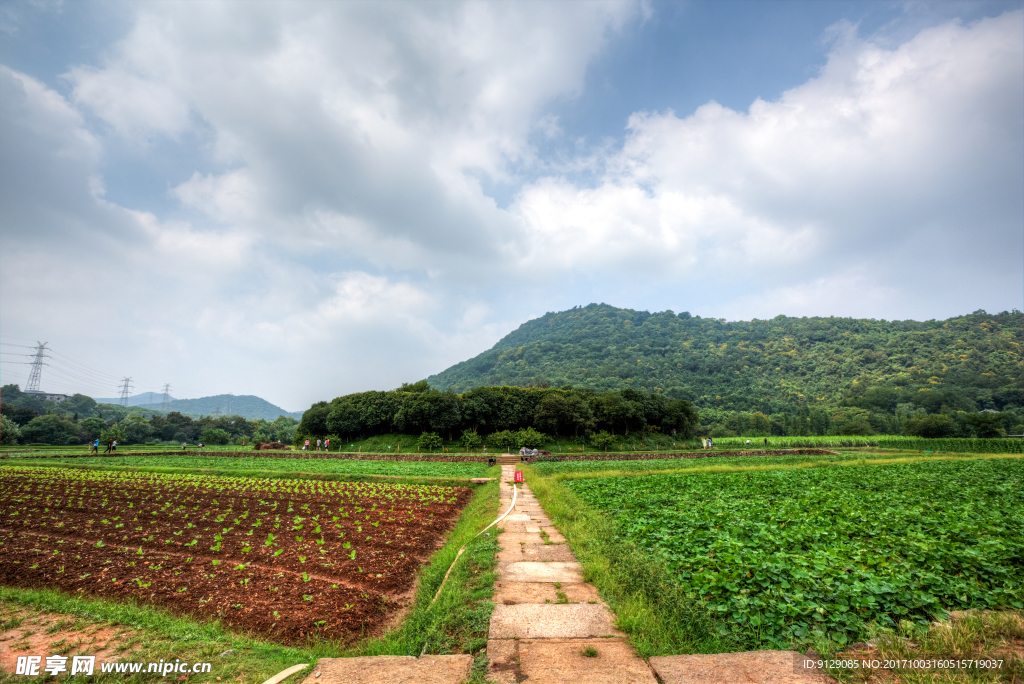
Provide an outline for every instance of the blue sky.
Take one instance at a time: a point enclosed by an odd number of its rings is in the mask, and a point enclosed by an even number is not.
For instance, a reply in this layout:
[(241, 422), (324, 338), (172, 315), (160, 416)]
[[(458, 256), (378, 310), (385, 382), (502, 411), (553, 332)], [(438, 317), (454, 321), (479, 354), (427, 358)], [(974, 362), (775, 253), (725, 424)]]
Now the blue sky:
[[(110, 396), (116, 378), (131, 374), (140, 390), (157, 390), (169, 381), (178, 396), (252, 392), (292, 410), (345, 392), (388, 388), (426, 376), (482, 351), (530, 317), (592, 302), (737, 319), (788, 314), (924, 319), (1021, 307), (1024, 294), (1022, 3), (804, 2), (310, 3), (0, 2), (0, 239), (0, 325), (6, 345), (42, 340), (79, 360), (78, 372), (44, 374), (44, 389)], [(2, 382), (25, 382), (15, 347), (6, 346)]]

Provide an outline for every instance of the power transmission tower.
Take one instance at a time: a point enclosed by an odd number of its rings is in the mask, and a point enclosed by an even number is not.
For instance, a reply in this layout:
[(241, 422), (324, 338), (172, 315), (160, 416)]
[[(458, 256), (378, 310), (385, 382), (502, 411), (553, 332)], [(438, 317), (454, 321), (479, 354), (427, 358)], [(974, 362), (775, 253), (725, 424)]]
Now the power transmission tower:
[(33, 360), (29, 378), (26, 387), (26, 392), (38, 392), (40, 388), (42, 366), (46, 365), (42, 359), (49, 358), (45, 353), (47, 343), (40, 343), (35, 348), (36, 352)]
[(165, 384), (162, 398), (161, 409), (165, 412), (168, 410), (170, 398), (169, 392), (170, 386), (169, 384)]
[(125, 377), (122, 381), (121, 393), (120, 398), (120, 402), (122, 406), (127, 406), (128, 399), (130, 395), (130, 391), (133, 387), (131, 384), (131, 377)]

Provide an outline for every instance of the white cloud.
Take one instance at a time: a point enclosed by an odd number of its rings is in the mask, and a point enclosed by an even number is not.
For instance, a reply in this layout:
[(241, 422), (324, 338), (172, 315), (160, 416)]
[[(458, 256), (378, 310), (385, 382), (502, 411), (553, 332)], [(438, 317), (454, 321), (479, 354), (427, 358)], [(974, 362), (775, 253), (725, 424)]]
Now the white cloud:
[[(890, 50), (845, 33), (819, 76), (783, 94), (776, 102), (757, 100), (743, 113), (710, 102), (684, 118), (670, 112), (638, 112), (630, 118), (624, 146), (603, 158), (605, 172), (595, 187), (581, 187), (562, 178), (543, 178), (525, 187), (511, 209), (528, 228), (528, 239), (514, 245), (521, 259), (555, 271), (596, 267), (629, 270), (629, 278), (666, 283), (727, 279), (789, 294), (763, 299), (744, 294), (733, 308), (764, 317), (779, 312), (752, 308), (750, 304), (798, 306), (802, 313), (830, 314), (852, 293), (826, 275), (855, 264), (885, 264), (871, 270), (878, 281), (872, 291), (902, 295), (872, 300), (881, 315), (901, 305), (919, 287), (928, 287), (932, 312), (949, 312), (942, 299), (959, 293), (960, 282), (936, 283), (923, 275), (936, 271), (956, 272), (982, 262), (1003, 270), (1005, 288), (1021, 284), (1021, 200), (1024, 112), (1024, 50), (1020, 11), (966, 26), (953, 22), (926, 31)], [(815, 292), (811, 299), (792, 293)], [(870, 309), (862, 298), (862, 315)]]
[[(565, 137), (551, 103), (580, 92), (588, 65), (617, 30), (651, 10), (633, 3), (205, 3), (131, 4), (133, 27), (100, 64), (71, 67), (68, 99), (24, 74), (0, 67), (0, 192), (2, 323), (5, 330), (55, 338), (127, 374), (148, 374), (154, 385), (177, 378), (187, 393), (256, 393), (292, 409), (347, 391), (398, 386), (480, 352), (530, 313), (595, 301), (743, 317), (832, 313), (880, 317), (930, 317), (1019, 302), (1024, 280), (1021, 258), (1024, 57), (1020, 11), (971, 25), (938, 25), (897, 46), (882, 47), (843, 27), (823, 72), (772, 101), (756, 101), (744, 112), (709, 103), (691, 113), (635, 112), (620, 146), (605, 143), (556, 162), (569, 173), (598, 170), (592, 185), (552, 174), (523, 180), (521, 174), (557, 166), (529, 144), (532, 136)], [(192, 146), (198, 167), (166, 182), (180, 213), (125, 209), (103, 195), (104, 152), (124, 139), (141, 155), (170, 139)], [(513, 189), (514, 200), (506, 210), (484, 192), (490, 183)]]

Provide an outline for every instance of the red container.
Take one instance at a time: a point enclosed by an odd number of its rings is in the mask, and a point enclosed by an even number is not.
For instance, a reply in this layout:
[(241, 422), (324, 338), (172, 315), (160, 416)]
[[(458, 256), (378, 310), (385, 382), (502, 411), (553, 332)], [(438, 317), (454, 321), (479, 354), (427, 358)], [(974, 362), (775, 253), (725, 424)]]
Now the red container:
[(518, 483), (522, 483), (524, 481), (523, 478), (523, 472), (521, 471), (516, 471), (514, 475), (514, 482)]

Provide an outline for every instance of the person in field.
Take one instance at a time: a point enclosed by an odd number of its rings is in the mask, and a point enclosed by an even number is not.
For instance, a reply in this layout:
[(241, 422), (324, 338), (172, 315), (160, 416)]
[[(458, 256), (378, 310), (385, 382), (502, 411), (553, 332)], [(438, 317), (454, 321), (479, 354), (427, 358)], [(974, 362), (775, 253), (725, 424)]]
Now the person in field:
[(304, 451), (309, 450), (310, 444), (310, 440), (306, 439), (304, 443), (303, 448)]
[(106, 451), (103, 453), (107, 454), (111, 453), (113, 446), (114, 440), (111, 438), (112, 439), (108, 439)]
[(186, 450), (187, 446), (187, 442), (183, 442), (182, 445), (182, 450)]
[(95, 453), (98, 455), (99, 438), (95, 439), (91, 447), (90, 454)]
[(316, 451), (318, 451), (318, 453), (321, 449), (321, 439), (318, 438), (316, 441)]
[(324, 441), (324, 450), (325, 452), (329, 450), (329, 442), (331, 441), (327, 437)]
[(112, 448), (111, 453), (116, 453), (117, 444), (117, 440), (113, 440), (112, 444)]

